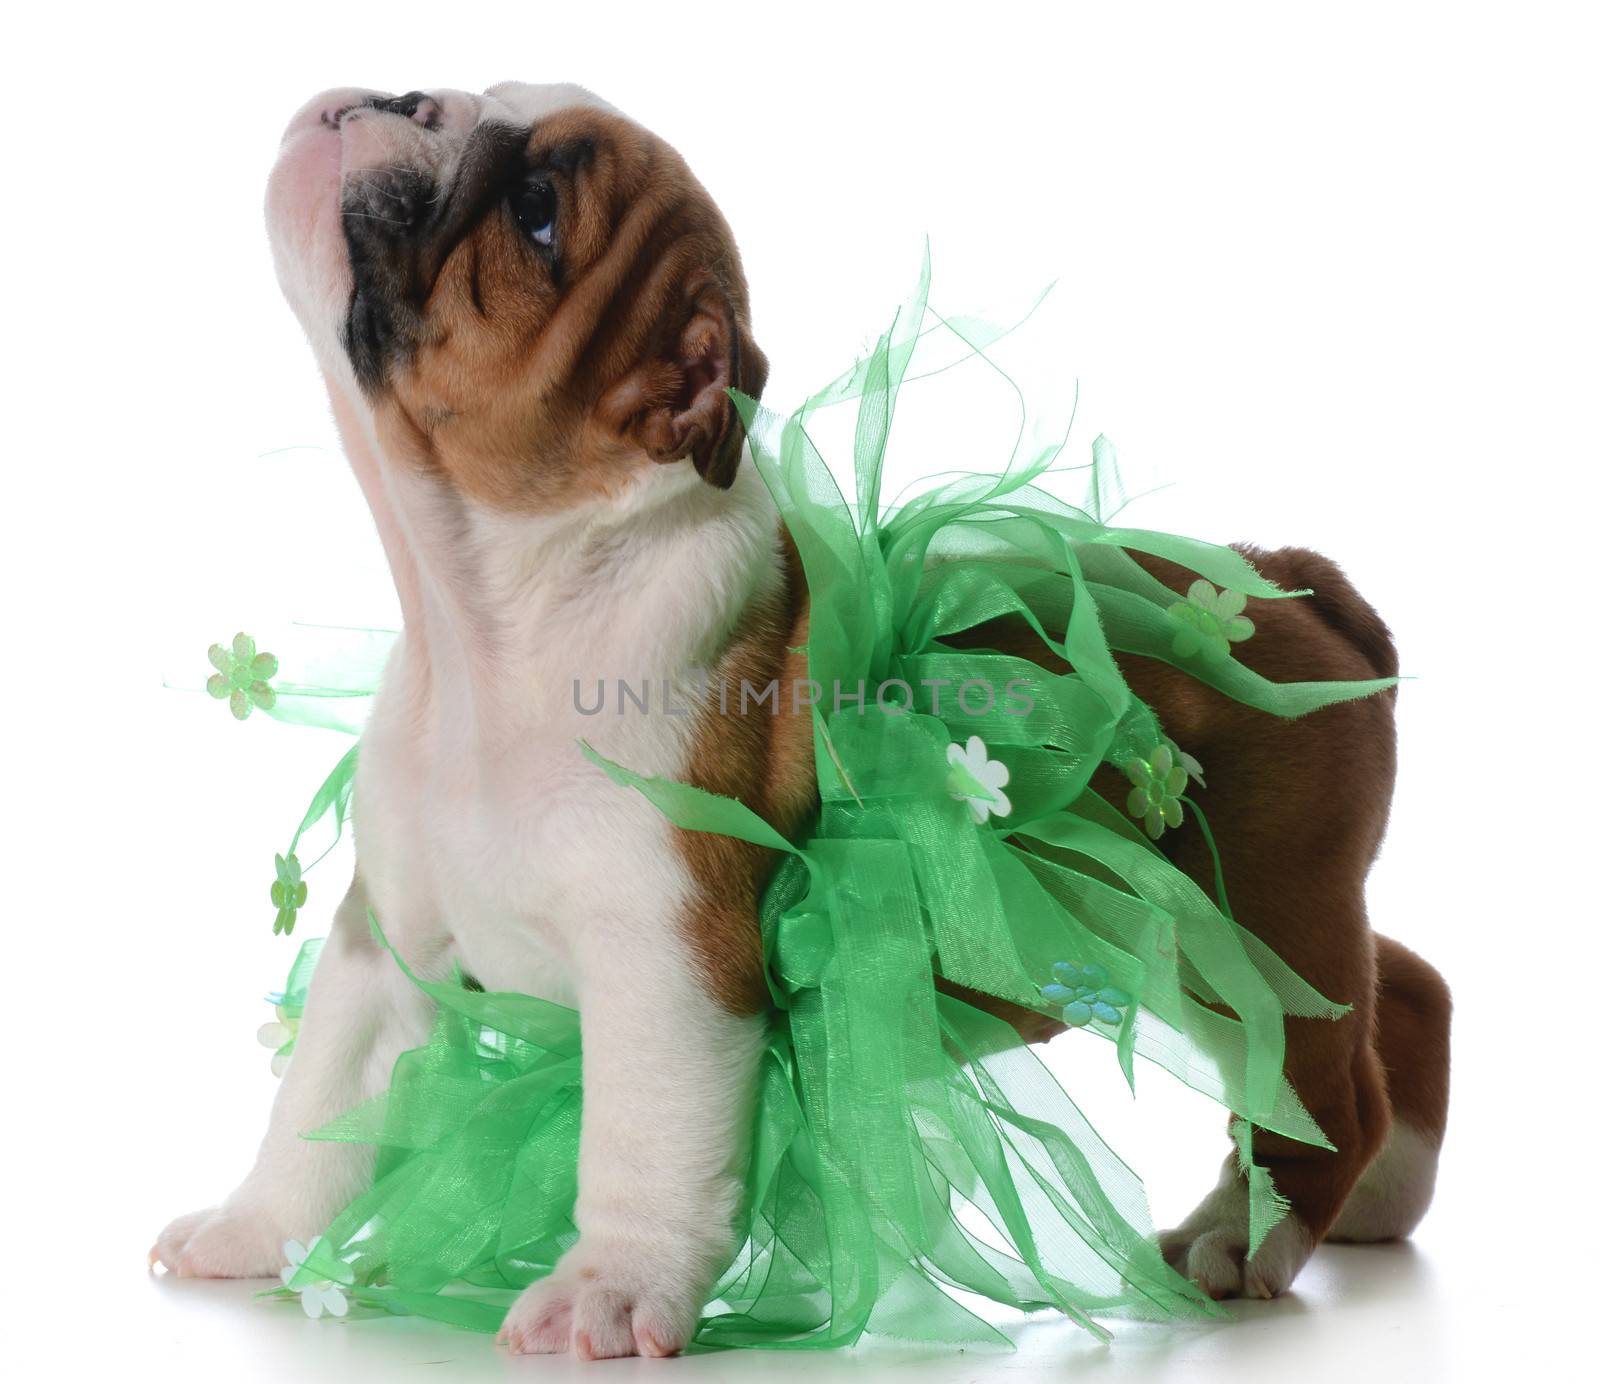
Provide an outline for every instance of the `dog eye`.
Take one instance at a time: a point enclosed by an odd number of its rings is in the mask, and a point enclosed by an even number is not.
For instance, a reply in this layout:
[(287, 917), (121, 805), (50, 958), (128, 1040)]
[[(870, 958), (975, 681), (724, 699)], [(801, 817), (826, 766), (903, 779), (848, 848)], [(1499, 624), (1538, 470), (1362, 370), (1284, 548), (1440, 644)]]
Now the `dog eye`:
[(543, 180), (526, 183), (511, 199), (512, 212), (522, 233), (529, 239), (540, 246), (548, 247), (553, 243), (556, 215), (556, 196), (554, 186)]

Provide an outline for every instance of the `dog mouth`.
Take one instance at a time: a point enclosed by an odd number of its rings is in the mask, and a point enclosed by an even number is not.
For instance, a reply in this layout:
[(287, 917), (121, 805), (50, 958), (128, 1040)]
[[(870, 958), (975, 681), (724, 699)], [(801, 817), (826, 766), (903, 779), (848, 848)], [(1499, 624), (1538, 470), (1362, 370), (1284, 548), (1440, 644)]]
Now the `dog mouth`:
[(351, 173), (342, 180), (340, 218), (353, 278), (342, 341), (360, 385), (370, 393), (381, 387), (395, 359), (412, 354), (421, 336), (421, 308), (427, 297), (420, 228), (427, 207), (436, 200), (435, 184), (414, 169), (394, 168)]
[(357, 119), (368, 124), (358, 137), (370, 146), (356, 165), (343, 171), (339, 192), (340, 222), (352, 278), (342, 337), (359, 385), (370, 394), (381, 389), (394, 367), (414, 354), (423, 336), (423, 311), (442, 266), (483, 215), (502, 195), (507, 178), (518, 167), (530, 130), (498, 121), (479, 122), (460, 136), (448, 132), (441, 103), (423, 92), (394, 97), (378, 96), (333, 111), (328, 118), (349, 141)]

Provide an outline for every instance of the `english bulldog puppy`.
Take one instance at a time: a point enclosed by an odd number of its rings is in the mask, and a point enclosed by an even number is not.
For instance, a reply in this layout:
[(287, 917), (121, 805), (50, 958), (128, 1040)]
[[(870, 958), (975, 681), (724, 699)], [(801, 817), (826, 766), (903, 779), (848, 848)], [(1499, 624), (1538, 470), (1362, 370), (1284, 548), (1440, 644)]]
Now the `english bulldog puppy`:
[[(639, 795), (620, 790), (579, 753), (580, 738), (626, 766), (739, 798), (786, 832), (798, 829), (817, 803), (810, 715), (789, 688), (805, 676), (807, 597), (800, 565), (762, 481), (747, 462), (728, 387), (759, 396), (767, 374), (732, 233), (675, 150), (580, 87), (502, 84), (483, 93), (328, 91), (292, 118), (267, 190), (267, 217), (280, 281), (322, 368), (341, 437), (390, 561), (405, 621), (364, 738), (356, 784), (358, 868), (317, 968), (302, 1027), (254, 1167), (222, 1205), (180, 1217), (161, 1232), (152, 1256), (178, 1275), (255, 1278), (276, 1273), (287, 1239), (312, 1240), (371, 1177), (372, 1150), (299, 1137), (384, 1089), (397, 1054), (426, 1041), (432, 1008), (369, 934), (369, 908), (416, 973), (440, 979), (456, 964), (490, 990), (522, 991), (573, 1004), (582, 1018), (584, 1090), (575, 1245), (510, 1311), (501, 1338), (514, 1352), (667, 1356), (683, 1348), (733, 1244), (766, 1003), (756, 905), (773, 862), (756, 846), (676, 829)], [(1230, 1158), (1217, 1189), (1164, 1245), (1170, 1259), (1215, 1296), (1281, 1293), (1320, 1239), (1404, 1236), (1426, 1209), (1446, 1111), (1448, 995), (1436, 971), (1367, 927), (1362, 882), (1381, 838), (1394, 772), (1392, 694), (1337, 706), (1293, 723), (1248, 711), (1153, 660), (1127, 659), (1130, 682), (1213, 773), (1206, 808), (1225, 846), (1234, 911), (1309, 981), (1356, 1011), (1338, 1023), (1289, 1020), (1288, 1074), (1337, 1153), (1257, 1135), (1256, 1151), (1293, 1209), (1248, 1262), (1246, 1197)], [(1249, 553), (1268, 576), (1316, 596), (1262, 604), (1244, 660), (1272, 678), (1366, 678), (1395, 671), (1388, 630), (1330, 562), (1299, 550)], [(584, 715), (575, 685), (675, 687), (679, 714)], [(782, 684), (778, 707), (728, 708), (704, 692), (708, 685)], [(1174, 859), (1210, 885), (1202, 841), (1172, 833)], [(1031, 1011), (1005, 1012), (1030, 1041), (1060, 1030)], [(991, 647), (1027, 634), (998, 626), (971, 636)], [(1180, 590), (1184, 574), (1150, 565)]]

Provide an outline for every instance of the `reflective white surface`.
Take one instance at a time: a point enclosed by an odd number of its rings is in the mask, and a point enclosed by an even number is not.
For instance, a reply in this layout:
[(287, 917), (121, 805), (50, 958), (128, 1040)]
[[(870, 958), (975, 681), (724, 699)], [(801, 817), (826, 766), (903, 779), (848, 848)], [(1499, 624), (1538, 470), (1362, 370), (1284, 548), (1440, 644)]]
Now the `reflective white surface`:
[(1117, 1339), (1103, 1347), (1058, 1318), (1021, 1325), (1018, 1351), (934, 1351), (869, 1344), (848, 1352), (723, 1352), (671, 1361), (613, 1361), (583, 1367), (566, 1358), (511, 1359), (488, 1339), (394, 1318), (310, 1322), (295, 1304), (253, 1300), (248, 1286), (120, 1275), (116, 1291), (118, 1355), (159, 1359), (165, 1379), (260, 1381), (354, 1381), (418, 1378), (482, 1379), (821, 1380), (903, 1379), (921, 1384), (971, 1384), (1055, 1376), (1076, 1379), (1234, 1381), (1280, 1377), (1295, 1381), (1349, 1380), (1380, 1372), (1385, 1379), (1473, 1379), (1493, 1362), (1518, 1360), (1525, 1371), (1541, 1354), (1538, 1342), (1516, 1341), (1517, 1319), (1505, 1295), (1472, 1282), (1468, 1264), (1407, 1245), (1370, 1248), (1331, 1247), (1316, 1255), (1293, 1295), (1275, 1302), (1237, 1304), (1232, 1323), (1178, 1327), (1113, 1324)]

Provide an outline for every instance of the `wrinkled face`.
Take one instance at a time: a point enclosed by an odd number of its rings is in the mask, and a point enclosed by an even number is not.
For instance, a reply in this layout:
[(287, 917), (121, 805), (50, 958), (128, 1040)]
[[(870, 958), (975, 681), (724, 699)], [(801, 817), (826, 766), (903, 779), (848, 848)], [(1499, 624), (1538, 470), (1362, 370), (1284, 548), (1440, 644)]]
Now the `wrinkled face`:
[(767, 365), (749, 335), (746, 289), (733, 239), (720, 213), (674, 150), (580, 88), (503, 84), (480, 96), (450, 91), (395, 95), (342, 89), (317, 96), (291, 120), (268, 187), (267, 216), (281, 282), (334, 388), (366, 408), (379, 450), (398, 464), (431, 472), (466, 496), (508, 510), (551, 512), (620, 491), (652, 465), (686, 459), (714, 486), (731, 484), (743, 438), (725, 390), (731, 385), (757, 396)]

